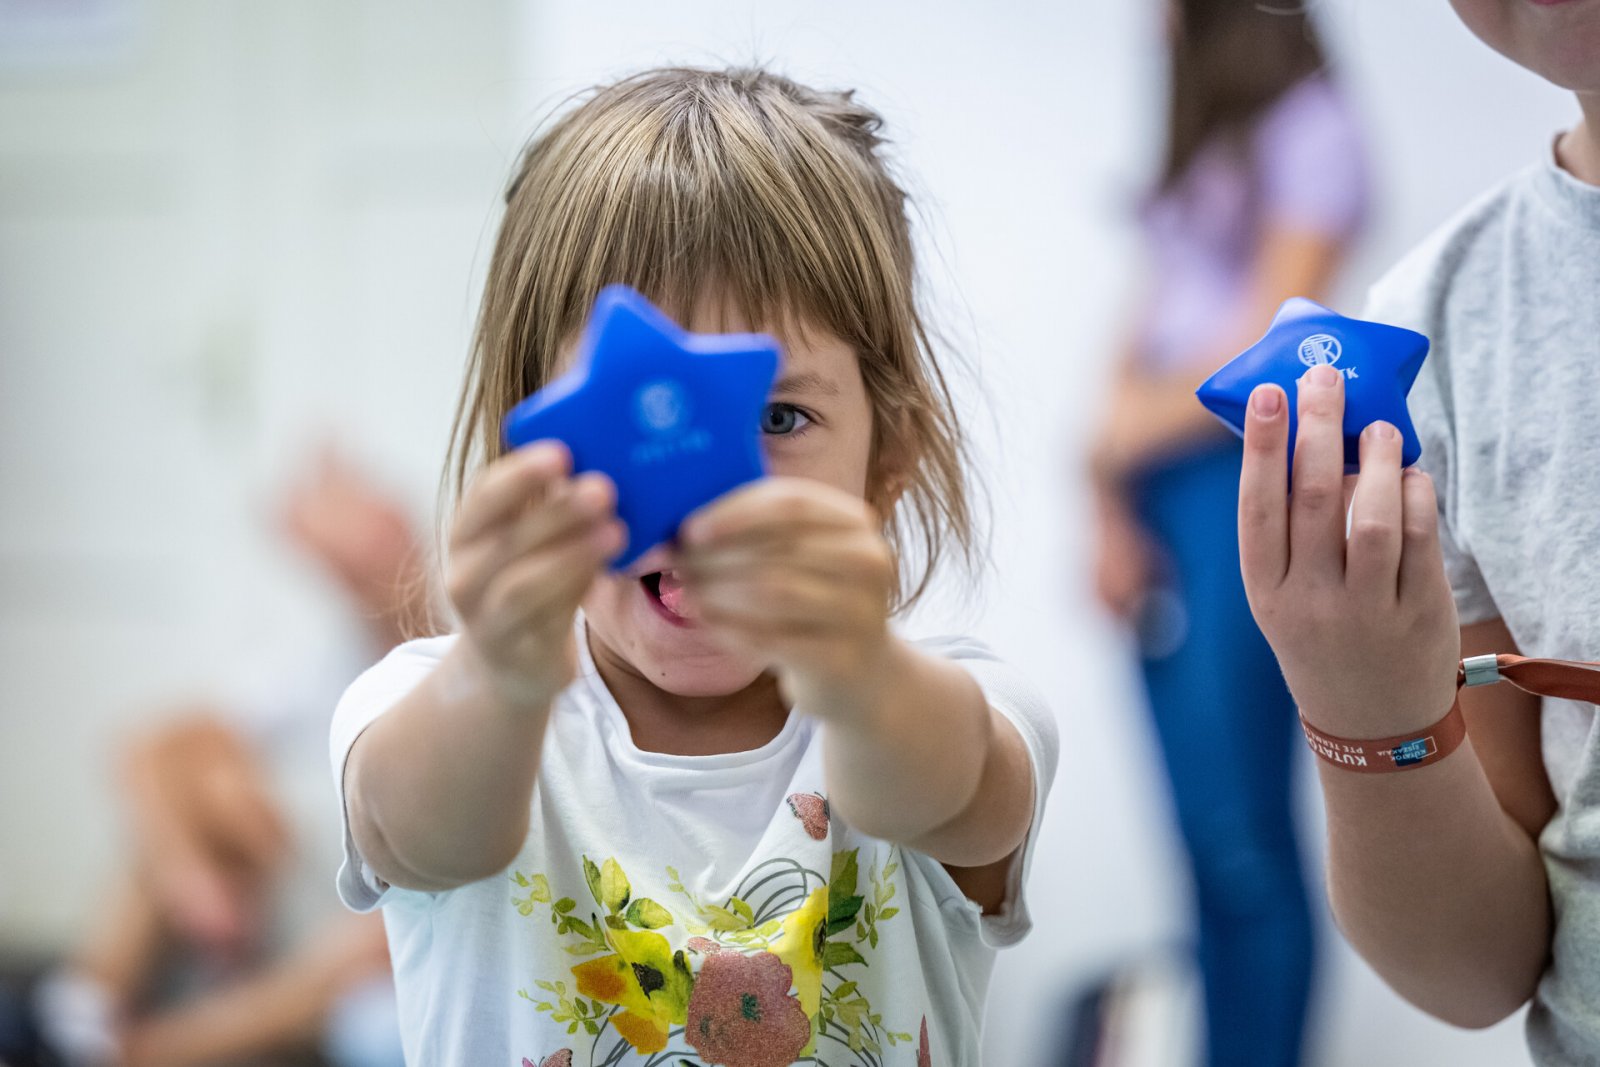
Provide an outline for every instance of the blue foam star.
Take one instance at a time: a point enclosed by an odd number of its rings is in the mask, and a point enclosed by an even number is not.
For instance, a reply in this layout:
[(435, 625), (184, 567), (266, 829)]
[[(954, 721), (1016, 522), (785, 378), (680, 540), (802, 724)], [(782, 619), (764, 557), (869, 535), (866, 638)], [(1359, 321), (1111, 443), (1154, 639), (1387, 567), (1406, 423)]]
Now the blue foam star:
[(513, 408), (503, 423), (504, 440), (513, 448), (541, 439), (559, 439), (571, 450), (575, 472), (602, 471), (617, 486), (617, 512), (627, 531), (627, 545), (612, 567), (623, 570), (651, 548), (672, 538), (689, 513), (731, 490), (765, 475), (765, 464), (760, 442), (760, 421), (778, 365), (779, 343), (764, 334), (698, 334), (685, 331), (631, 287), (611, 284), (598, 294), (578, 346), (574, 368)]
[(1429, 338), (1417, 332), (1384, 324), (1344, 317), (1306, 298), (1287, 299), (1262, 338), (1207, 379), (1195, 394), (1203, 404), (1242, 438), (1249, 395), (1256, 386), (1271, 382), (1284, 387), (1289, 407), (1289, 454), (1291, 469), (1297, 422), (1296, 392), (1299, 378), (1312, 366), (1329, 363), (1345, 375), (1346, 395), (1343, 424), (1345, 473), (1355, 473), (1359, 466), (1359, 435), (1366, 426), (1381, 419), (1395, 426), (1402, 436), (1402, 464), (1411, 465), (1421, 456), (1421, 446), (1404, 401), (1428, 352)]

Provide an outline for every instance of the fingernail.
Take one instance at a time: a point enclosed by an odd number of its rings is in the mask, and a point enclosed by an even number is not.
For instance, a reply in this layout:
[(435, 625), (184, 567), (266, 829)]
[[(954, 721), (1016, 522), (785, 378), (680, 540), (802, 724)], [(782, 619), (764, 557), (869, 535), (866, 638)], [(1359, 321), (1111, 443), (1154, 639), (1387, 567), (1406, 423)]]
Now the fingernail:
[(1254, 390), (1251, 397), (1251, 405), (1257, 415), (1263, 417), (1270, 417), (1276, 415), (1281, 407), (1281, 395), (1278, 390), (1269, 386), (1261, 386)]
[(1395, 427), (1387, 422), (1379, 420), (1371, 424), (1368, 429), (1376, 440), (1393, 440), (1397, 435)]
[(1311, 368), (1306, 374), (1305, 378), (1308, 384), (1316, 388), (1330, 388), (1340, 380), (1340, 374), (1331, 366), (1324, 363)]

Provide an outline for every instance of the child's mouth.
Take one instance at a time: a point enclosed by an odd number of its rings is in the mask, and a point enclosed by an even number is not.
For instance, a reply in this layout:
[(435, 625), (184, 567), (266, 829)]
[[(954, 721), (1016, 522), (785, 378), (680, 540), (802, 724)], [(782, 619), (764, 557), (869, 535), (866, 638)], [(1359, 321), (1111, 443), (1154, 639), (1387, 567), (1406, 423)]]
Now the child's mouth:
[(668, 621), (679, 626), (692, 625), (692, 617), (684, 601), (684, 585), (674, 570), (649, 572), (640, 579), (651, 602)]

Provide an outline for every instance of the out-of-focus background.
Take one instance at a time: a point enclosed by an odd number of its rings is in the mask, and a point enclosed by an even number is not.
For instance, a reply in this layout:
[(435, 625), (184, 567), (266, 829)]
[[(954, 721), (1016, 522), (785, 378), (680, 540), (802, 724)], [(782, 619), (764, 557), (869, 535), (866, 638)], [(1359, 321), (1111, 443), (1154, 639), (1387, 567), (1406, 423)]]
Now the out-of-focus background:
[[(74, 942), (123, 871), (116, 746), (177, 699), (293, 704), (301, 679), (356, 644), (349, 612), (321, 573), (285, 547), (275, 502), (327, 442), (426, 523), (502, 186), (525, 135), (572, 91), (648, 64), (762, 61), (816, 85), (852, 86), (881, 111), (919, 207), (936, 318), (970, 365), (956, 375), (993, 507), (993, 564), (978, 598), (947, 595), (914, 624), (974, 630), (1019, 665), (1049, 694), (1062, 726), (1062, 760), (1032, 877), (1035, 937), (1002, 957), (988, 1017), (993, 1064), (1056, 1064), (1063, 1017), (1075, 992), (1134, 961), (1157, 977), (1138, 1032), (1152, 1062), (1179, 1063), (1195, 1005), (1181, 966), (1184, 882), (1127, 645), (1090, 597), (1083, 450), (1107, 388), (1112, 340), (1138, 269), (1133, 213), (1157, 158), (1163, 97), (1159, 0), (1102, 4), (643, 2), (196, 0), (0, 1), (0, 955), (45, 956)], [(1575, 113), (1569, 99), (1472, 40), (1442, 0), (1329, 0), (1315, 5), (1371, 144), (1378, 212), (1347, 273), (1340, 307), (1352, 313), (1383, 266), (1495, 180), (1535, 159)], [(1470, 1035), (1429, 1020), (1387, 992), (1327, 929), (1310, 1063), (1367, 1067), (1525, 1063), (1518, 1020)], [(293, 780), (308, 852), (331, 869), (336, 842), (320, 724), (313, 713)], [(1309, 784), (1301, 797), (1310, 841), (1320, 818)]]

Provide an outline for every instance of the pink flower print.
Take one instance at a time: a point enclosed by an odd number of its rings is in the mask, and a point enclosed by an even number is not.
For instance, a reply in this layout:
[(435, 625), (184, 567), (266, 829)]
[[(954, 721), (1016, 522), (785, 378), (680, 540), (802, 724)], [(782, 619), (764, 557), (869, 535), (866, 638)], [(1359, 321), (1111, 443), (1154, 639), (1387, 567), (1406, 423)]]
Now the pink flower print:
[(564, 1049), (556, 1052), (542, 1060), (537, 1064), (528, 1058), (524, 1057), (522, 1063), (522, 1067), (572, 1067), (573, 1059), (573, 1052), (569, 1049)]
[(696, 936), (688, 939), (685, 946), (690, 950), (701, 955), (711, 955), (723, 951), (724, 946), (709, 938), (702, 936)]
[(917, 1056), (917, 1067), (932, 1067), (927, 1021), (926, 1016), (921, 1020), (920, 1041)]
[(811, 1022), (797, 999), (789, 993), (794, 980), (789, 966), (767, 951), (749, 955), (726, 951), (708, 956), (696, 980), (687, 1015), (685, 1038), (707, 1064), (725, 1067), (789, 1067), (811, 1039)]
[(815, 840), (821, 841), (827, 838), (830, 815), (829, 805), (825, 797), (818, 793), (798, 793), (789, 795), (787, 802), (792, 812), (801, 822), (809, 836)]

